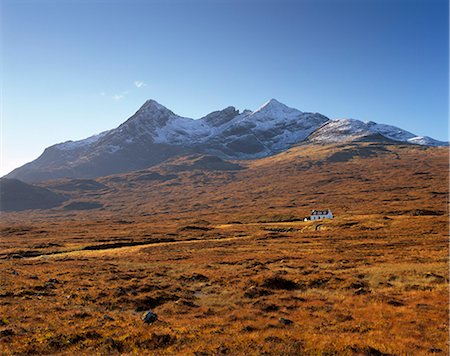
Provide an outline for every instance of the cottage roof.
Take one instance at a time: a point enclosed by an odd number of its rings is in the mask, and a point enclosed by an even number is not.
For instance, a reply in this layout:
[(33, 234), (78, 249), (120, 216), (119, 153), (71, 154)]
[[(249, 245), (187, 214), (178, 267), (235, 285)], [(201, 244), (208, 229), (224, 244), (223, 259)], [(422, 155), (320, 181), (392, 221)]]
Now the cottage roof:
[(324, 210), (312, 210), (311, 215), (326, 215), (330, 213), (330, 210), (328, 209)]

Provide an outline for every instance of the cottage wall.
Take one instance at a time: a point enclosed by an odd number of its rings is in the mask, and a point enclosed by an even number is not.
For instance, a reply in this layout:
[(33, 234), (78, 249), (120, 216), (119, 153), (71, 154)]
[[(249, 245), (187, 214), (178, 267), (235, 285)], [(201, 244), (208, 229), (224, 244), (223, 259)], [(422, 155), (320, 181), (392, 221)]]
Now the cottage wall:
[[(328, 218), (333, 218), (333, 215), (331, 211), (329, 210), (327, 210), (325, 214), (316, 214), (318, 213), (313, 214), (310, 216), (310, 220), (318, 220)], [(321, 212), (320, 210), (319, 212)], [(323, 212), (325, 212), (324, 210)]]

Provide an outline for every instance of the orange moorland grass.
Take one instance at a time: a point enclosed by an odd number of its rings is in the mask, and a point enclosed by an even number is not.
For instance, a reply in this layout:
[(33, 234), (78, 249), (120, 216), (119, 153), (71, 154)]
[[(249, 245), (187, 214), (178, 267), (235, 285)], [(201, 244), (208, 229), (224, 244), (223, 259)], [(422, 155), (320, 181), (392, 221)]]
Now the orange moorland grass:
[[(236, 172), (182, 171), (173, 182), (146, 182), (133, 180), (133, 173), (98, 179), (112, 188), (95, 194), (75, 191), (72, 199), (101, 201), (105, 208), (97, 211), (66, 211), (62, 209), (2, 214), (0, 256), (0, 354), (191, 354), (196, 355), (223, 354), (316, 354), (373, 355), (448, 354), (448, 223), (446, 209), (448, 194), (448, 150), (392, 145), (374, 155), (377, 145), (362, 144), (343, 147), (299, 147), (277, 156), (250, 162), (239, 162), (247, 168)], [(316, 222), (301, 222), (310, 208), (332, 208), (337, 218)], [(158, 321), (148, 325), (142, 322), (141, 314), (151, 308), (158, 316)], [(354, 150), (367, 153), (368, 158), (352, 157)], [(161, 166), (157, 168), (162, 173), (169, 168)]]

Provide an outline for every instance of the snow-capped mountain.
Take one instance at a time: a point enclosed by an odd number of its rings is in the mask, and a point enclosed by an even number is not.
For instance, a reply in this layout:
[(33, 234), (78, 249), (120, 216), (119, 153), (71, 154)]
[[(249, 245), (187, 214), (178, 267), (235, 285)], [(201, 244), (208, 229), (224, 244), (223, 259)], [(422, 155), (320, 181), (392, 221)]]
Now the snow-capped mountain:
[(308, 137), (308, 141), (318, 143), (332, 143), (353, 141), (365, 139), (365, 140), (378, 137), (385, 138), (395, 141), (406, 142), (413, 144), (432, 146), (443, 146), (448, 144), (448, 143), (421, 136), (417, 136), (407, 131), (391, 125), (379, 124), (372, 121), (365, 122), (353, 119), (339, 119), (337, 120), (331, 120), (321, 127)]
[(305, 113), (272, 99), (254, 111), (246, 110), (242, 112), (231, 106), (196, 120), (179, 116), (154, 100), (147, 100), (137, 112), (117, 128), (77, 141), (70, 141), (54, 145), (46, 149), (40, 157), (8, 174), (7, 178), (16, 178), (30, 182), (64, 177), (79, 178), (88, 178), (130, 171), (149, 167), (181, 154), (198, 153), (208, 153), (227, 159), (249, 159), (267, 156), (283, 151), (298, 143), (327, 143), (357, 140), (376, 134), (392, 140), (428, 145), (440, 145), (444, 143), (425, 137), (418, 137), (397, 127), (349, 119), (333, 121), (318, 113)]

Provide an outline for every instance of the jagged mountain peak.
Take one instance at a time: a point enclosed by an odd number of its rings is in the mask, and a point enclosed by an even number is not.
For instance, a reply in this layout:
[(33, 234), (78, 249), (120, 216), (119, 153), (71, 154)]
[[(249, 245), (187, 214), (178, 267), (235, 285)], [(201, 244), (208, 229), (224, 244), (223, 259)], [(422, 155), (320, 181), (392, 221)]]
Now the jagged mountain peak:
[(126, 127), (130, 125), (137, 125), (151, 127), (162, 127), (166, 125), (172, 119), (181, 118), (166, 107), (159, 103), (155, 100), (149, 99), (137, 110), (138, 111), (119, 127)]
[(178, 116), (166, 107), (155, 100), (149, 99), (144, 103), (128, 121), (132, 120), (141, 119), (158, 119), (165, 118), (173, 116), (178, 117)]
[(252, 113), (254, 114), (275, 115), (277, 115), (296, 112), (295, 113), (301, 114), (302, 112), (296, 109), (289, 107), (286, 105), (273, 98), (272, 98), (261, 106), (257, 110)]
[(91, 178), (116, 173), (122, 173), (151, 167), (177, 155), (191, 153), (211, 154), (224, 159), (252, 159), (268, 156), (286, 150), (299, 143), (324, 143), (343, 142), (372, 139), (414, 143), (424, 145), (442, 145), (447, 144), (424, 137), (417, 137), (412, 133), (393, 126), (361, 121), (352, 119), (332, 120), (318, 113), (308, 113), (289, 107), (275, 99), (271, 99), (255, 111), (245, 111), (241, 113), (232, 106), (213, 112), (198, 120), (179, 116), (153, 99), (145, 102), (133, 116), (116, 128), (88, 138), (74, 142), (70, 141), (47, 148), (39, 158), (11, 172), (7, 177), (20, 179), (31, 182), (64, 177), (79, 178)]
[(147, 113), (150, 112), (157, 112), (166, 111), (172, 113), (169, 109), (162, 105), (160, 103), (153, 99), (149, 99), (141, 106), (137, 112)]
[(217, 111), (212, 112), (205, 116), (199, 120), (204, 121), (208, 124), (215, 127), (220, 126), (230, 121), (240, 114), (239, 110), (238, 110), (233, 106), (229, 106), (224, 109)]
[(260, 107), (257, 111), (265, 108), (276, 107), (277, 107), (281, 106), (286, 107), (286, 105), (280, 102), (274, 98), (271, 98)]

